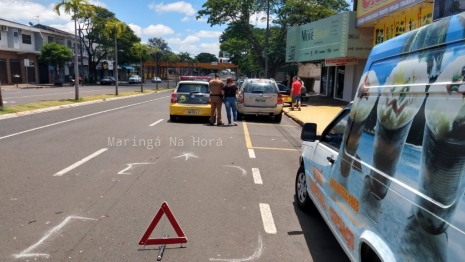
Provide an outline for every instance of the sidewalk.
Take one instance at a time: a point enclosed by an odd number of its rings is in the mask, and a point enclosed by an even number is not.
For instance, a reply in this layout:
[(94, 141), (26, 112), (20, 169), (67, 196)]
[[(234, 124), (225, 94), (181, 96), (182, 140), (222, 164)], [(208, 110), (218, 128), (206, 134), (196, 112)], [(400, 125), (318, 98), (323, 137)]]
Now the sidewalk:
[(301, 125), (305, 123), (317, 123), (317, 133), (321, 134), (326, 127), (334, 118), (349, 102), (340, 101), (335, 99), (318, 96), (311, 96), (308, 102), (303, 103), (300, 111), (298, 111), (296, 107), (292, 112), (290, 106), (284, 106), (284, 113), (289, 117)]

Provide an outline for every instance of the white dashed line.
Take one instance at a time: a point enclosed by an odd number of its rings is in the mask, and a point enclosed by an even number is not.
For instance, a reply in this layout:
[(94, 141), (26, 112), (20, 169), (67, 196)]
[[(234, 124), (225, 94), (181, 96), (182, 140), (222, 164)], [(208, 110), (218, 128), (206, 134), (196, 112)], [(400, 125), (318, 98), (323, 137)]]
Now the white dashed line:
[(159, 120), (154, 123), (148, 126), (150, 126), (150, 127), (154, 126), (159, 123), (163, 121), (165, 119), (161, 119)]
[(268, 204), (260, 203), (260, 210), (264, 227), (266, 233), (271, 234), (275, 234), (278, 232), (277, 231), (272, 215), (270, 207)]
[(252, 168), (253, 177), (255, 184), (263, 184), (261, 177), (260, 172), (258, 168)]
[(61, 176), (66, 173), (75, 168), (90, 160), (95, 157), (109, 149), (107, 148), (103, 148), (79, 161), (72, 165), (60, 171), (54, 175), (52, 176)]
[(248, 149), (249, 157), (252, 158), (256, 158), (255, 155), (255, 153), (253, 149)]

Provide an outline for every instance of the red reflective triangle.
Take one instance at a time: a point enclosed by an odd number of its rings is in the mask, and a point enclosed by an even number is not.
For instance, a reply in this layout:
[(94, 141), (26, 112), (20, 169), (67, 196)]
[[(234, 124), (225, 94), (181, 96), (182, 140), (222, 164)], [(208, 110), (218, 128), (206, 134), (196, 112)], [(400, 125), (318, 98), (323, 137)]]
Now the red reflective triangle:
[[(151, 245), (172, 244), (178, 244), (187, 243), (187, 239), (184, 233), (175, 218), (166, 202), (164, 201), (156, 215), (139, 242), (139, 245)], [(153, 231), (163, 215), (165, 214), (173, 227), (178, 237), (176, 238), (170, 238), (148, 239)]]

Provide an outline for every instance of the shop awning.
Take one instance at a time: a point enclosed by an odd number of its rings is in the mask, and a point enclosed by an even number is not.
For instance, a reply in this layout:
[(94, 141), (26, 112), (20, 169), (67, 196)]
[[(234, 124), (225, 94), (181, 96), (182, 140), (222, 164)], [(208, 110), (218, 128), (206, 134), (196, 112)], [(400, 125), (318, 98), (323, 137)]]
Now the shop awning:
[(279, 72), (294, 72), (298, 71), (298, 65), (296, 64), (289, 64), (284, 66), (279, 69)]

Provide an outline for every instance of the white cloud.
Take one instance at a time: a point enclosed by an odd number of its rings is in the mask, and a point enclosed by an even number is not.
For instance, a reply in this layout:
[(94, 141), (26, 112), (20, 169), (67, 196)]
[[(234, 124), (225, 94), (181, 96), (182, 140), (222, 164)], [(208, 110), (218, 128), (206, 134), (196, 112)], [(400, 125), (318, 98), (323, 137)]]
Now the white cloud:
[(35, 24), (40, 20), (40, 23), (52, 21), (71, 21), (71, 16), (60, 11), (61, 17), (53, 11), (54, 4), (47, 6), (42, 5), (37, 3), (26, 1), (15, 1), (1, 0), (0, 2), (1, 18), (12, 21), (19, 22), (31, 22)]
[(69, 23), (61, 24), (52, 24), (48, 25), (48, 26), (73, 34), (75, 33), (74, 22), (67, 22)]
[(186, 22), (190, 20), (190, 18), (186, 16), (180, 21), (185, 22)]
[(90, 4), (97, 6), (99, 6), (103, 8), (107, 8), (108, 10), (108, 8), (105, 3), (102, 2), (97, 0), (88, 0)]
[(151, 10), (152, 9), (157, 12), (176, 12), (183, 13), (187, 16), (192, 16), (196, 14), (196, 11), (191, 4), (183, 1), (173, 2), (175, 3), (165, 4), (163, 3), (159, 4), (155, 4), (153, 3), (148, 6)]
[(219, 38), (223, 32), (221, 31), (214, 31), (200, 30), (200, 31), (194, 34), (196, 36), (200, 38)]
[[(267, 13), (265, 12), (261, 12), (251, 15), (249, 22), (253, 25), (260, 28), (266, 28), (267, 23), (266, 21)], [(269, 20), (270, 26), (273, 20), (273, 16), (270, 15)]]
[(141, 37), (142, 35), (142, 28), (140, 26), (130, 23), (132, 24), (128, 24), (128, 28), (129, 26), (134, 32), (136, 36)]
[(191, 35), (189, 37), (188, 35), (185, 39), (177, 38), (170, 38), (165, 40), (170, 44), (183, 46), (184, 45), (191, 45), (201, 40), (198, 37)]
[(209, 20), (206, 18), (199, 17), (201, 18), (197, 19), (196, 20), (196, 21), (201, 22), (206, 22)]
[(158, 25), (151, 25), (148, 27), (142, 30), (143, 34), (155, 37), (157, 37), (161, 35), (167, 35), (175, 33), (173, 32), (175, 31), (171, 28), (167, 26), (160, 24), (156, 24)]

